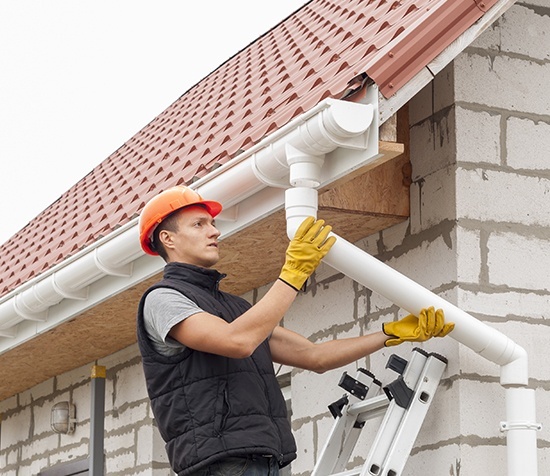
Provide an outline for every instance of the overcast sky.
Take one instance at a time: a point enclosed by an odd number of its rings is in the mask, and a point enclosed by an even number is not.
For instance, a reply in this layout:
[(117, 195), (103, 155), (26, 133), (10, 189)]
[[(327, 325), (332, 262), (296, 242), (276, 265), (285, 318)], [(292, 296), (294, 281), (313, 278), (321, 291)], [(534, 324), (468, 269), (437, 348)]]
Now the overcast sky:
[(0, 120), (0, 244), (6, 241), (191, 87), (228, 59), (304, 4), (307, 0), (278, 0), (274, 1), (220, 0), (200, 1), (176, 0), (1, 0), (0, 5)]

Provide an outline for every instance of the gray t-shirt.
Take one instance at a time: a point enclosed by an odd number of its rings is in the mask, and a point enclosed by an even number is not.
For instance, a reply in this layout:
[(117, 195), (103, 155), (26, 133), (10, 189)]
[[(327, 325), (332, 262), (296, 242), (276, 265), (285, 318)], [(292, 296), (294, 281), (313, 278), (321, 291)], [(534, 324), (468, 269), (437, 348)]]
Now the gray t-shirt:
[(168, 356), (175, 355), (183, 351), (187, 347), (167, 335), (173, 327), (190, 316), (204, 311), (191, 300), (177, 291), (169, 288), (157, 288), (149, 293), (145, 299), (144, 308), (144, 320), (145, 328), (149, 336), (156, 351), (163, 355)]

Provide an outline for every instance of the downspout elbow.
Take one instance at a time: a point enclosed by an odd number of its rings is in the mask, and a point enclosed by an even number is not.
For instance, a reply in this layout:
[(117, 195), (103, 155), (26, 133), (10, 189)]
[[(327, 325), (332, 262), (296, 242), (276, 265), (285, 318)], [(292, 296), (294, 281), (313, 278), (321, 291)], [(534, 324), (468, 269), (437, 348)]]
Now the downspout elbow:
[(528, 386), (528, 356), (526, 350), (522, 347), (510, 341), (514, 345), (512, 358), (505, 364), (501, 366), (500, 382), (502, 386)]

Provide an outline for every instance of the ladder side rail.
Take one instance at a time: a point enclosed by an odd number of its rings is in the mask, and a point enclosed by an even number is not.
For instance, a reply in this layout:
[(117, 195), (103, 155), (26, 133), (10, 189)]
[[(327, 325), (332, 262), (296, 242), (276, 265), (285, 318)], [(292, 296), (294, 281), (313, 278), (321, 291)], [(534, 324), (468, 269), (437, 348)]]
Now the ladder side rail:
[(432, 354), (428, 359), (419, 380), (419, 384), (414, 393), (410, 406), (407, 410), (384, 461), (381, 474), (389, 476), (397, 476), (401, 475), (432, 401), (446, 366), (446, 361), (441, 360), (436, 354)]
[[(361, 476), (379, 475), (384, 461), (403, 417), (404, 417), (406, 410), (397, 404), (396, 400), (392, 400), (389, 405), (373, 443), (363, 466)], [(426, 362), (428, 357), (425, 353), (416, 348), (413, 351), (412, 356), (405, 369), (402, 376), (404, 383), (410, 388), (416, 388)]]

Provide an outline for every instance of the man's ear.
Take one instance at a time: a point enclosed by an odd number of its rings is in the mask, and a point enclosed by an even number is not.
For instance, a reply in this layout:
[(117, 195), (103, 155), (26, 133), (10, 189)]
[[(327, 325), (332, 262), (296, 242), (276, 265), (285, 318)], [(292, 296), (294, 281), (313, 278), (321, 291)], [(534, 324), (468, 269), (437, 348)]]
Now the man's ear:
[(166, 230), (161, 230), (159, 233), (158, 238), (160, 242), (161, 242), (165, 249), (174, 249), (173, 235), (170, 231)]

